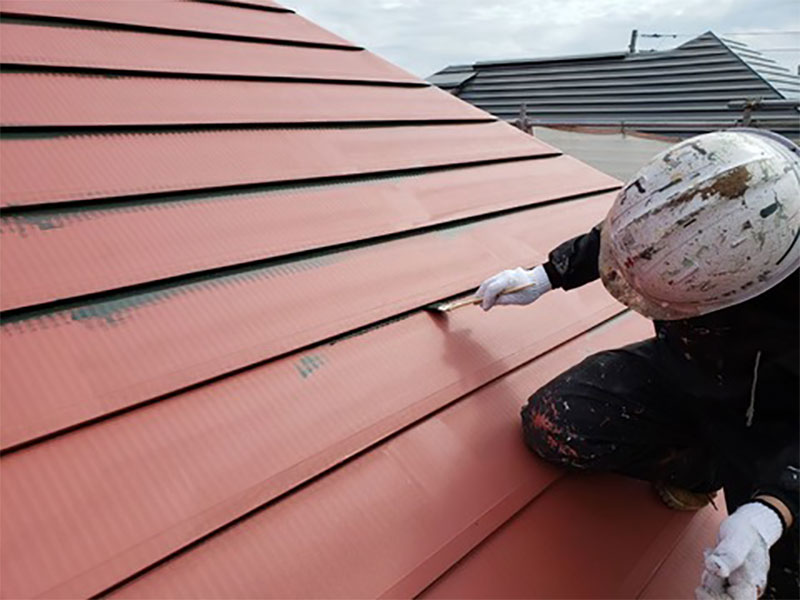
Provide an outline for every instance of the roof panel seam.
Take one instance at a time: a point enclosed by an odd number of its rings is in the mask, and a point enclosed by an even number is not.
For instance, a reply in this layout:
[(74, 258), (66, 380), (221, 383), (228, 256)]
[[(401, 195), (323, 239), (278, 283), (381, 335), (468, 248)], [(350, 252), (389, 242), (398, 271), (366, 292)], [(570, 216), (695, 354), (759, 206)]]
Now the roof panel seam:
[(318, 42), (302, 40), (251, 36), (240, 34), (173, 28), (165, 26), (124, 23), (84, 17), (76, 17), (45, 15), (35, 15), (4, 9), (0, 6), (0, 13), (5, 23), (28, 25), (51, 26), (65, 25), (89, 29), (100, 29), (108, 31), (128, 31), (141, 33), (231, 41), (289, 46), (298, 46), (333, 50), (356, 51), (366, 51), (363, 47), (355, 45), (338, 44), (331, 42)]
[(270, 12), (289, 13), (296, 13), (293, 9), (279, 6), (257, 5), (251, 3), (236, 1), (238, 0), (190, 0), (195, 2), (206, 3), (248, 10), (258, 10)]
[(44, 317), (52, 313), (78, 309), (86, 305), (121, 300), (131, 295), (145, 293), (152, 294), (186, 286), (199, 284), (219, 278), (241, 274), (256, 270), (287, 265), (297, 262), (317, 259), (345, 251), (354, 250), (411, 237), (458, 228), (493, 219), (552, 205), (585, 199), (617, 190), (622, 186), (618, 184), (577, 194), (573, 194), (529, 204), (525, 204), (468, 217), (446, 221), (386, 234), (380, 234), (354, 241), (345, 242), (274, 256), (185, 273), (179, 275), (61, 299), (1, 311), (4, 326), (18, 324), (31, 319)]
[(0, 56), (0, 65), (5, 73), (40, 73), (119, 76), (139, 77), (143, 76), (190, 80), (195, 79), (276, 82), (309, 83), (319, 83), (341, 85), (357, 85), (380, 86), (412, 88), (422, 88), (433, 87), (430, 83), (420, 80), (416, 81), (406, 80), (349, 79), (330, 77), (259, 75), (252, 75), (232, 73), (216, 73), (163, 71), (142, 69), (102, 67), (98, 66), (44, 65), (7, 61)]
[(175, 133), (205, 131), (266, 130), (282, 130), (357, 129), (390, 128), (394, 127), (460, 125), (495, 122), (497, 118), (487, 112), (485, 115), (477, 114), (473, 117), (436, 118), (428, 119), (378, 119), (361, 121), (357, 120), (332, 120), (285, 122), (197, 123), (141, 124), (56, 125), (29, 125), (22, 123), (11, 123), (0, 121), (3, 129), (0, 133), (0, 139), (24, 139), (27, 135), (38, 134), (49, 134), (56, 136), (153, 133)]
[[(334, 334), (268, 357), (258, 361), (249, 363), (152, 397), (117, 408), (96, 416), (50, 432), (32, 437), (21, 442), (0, 448), (0, 457), (4, 457), (37, 445), (131, 413), (137, 410), (211, 384), (228, 379), (297, 354), (305, 353), (315, 349), (336, 344), (403, 320), (425, 311), (427, 306), (432, 302), (448, 301), (464, 296), (470, 290), (464, 290), (459, 293), (442, 298), (435, 298), (421, 306), (417, 306), (353, 329)], [(613, 315), (606, 317), (605, 322), (616, 318), (628, 310), (621, 307)], [(558, 344), (537, 356), (541, 356), (559, 348), (563, 344)], [(577, 334), (572, 337), (577, 337), (582, 334)]]
[(50, 202), (12, 206), (0, 206), (0, 215), (7, 216), (18, 214), (27, 214), (33, 211), (56, 209), (60, 207), (88, 207), (106, 203), (110, 200), (126, 202), (156, 200), (163, 201), (183, 197), (187, 194), (229, 192), (261, 191), (278, 188), (283, 189), (332, 184), (365, 180), (377, 177), (387, 177), (408, 176), (459, 168), (529, 160), (539, 160), (561, 156), (561, 151), (534, 153), (523, 155), (452, 163), (427, 167), (414, 167), (376, 171), (364, 173), (341, 175), (333, 175), (267, 182), (262, 182), (228, 185), (212, 187), (115, 196), (77, 200)]

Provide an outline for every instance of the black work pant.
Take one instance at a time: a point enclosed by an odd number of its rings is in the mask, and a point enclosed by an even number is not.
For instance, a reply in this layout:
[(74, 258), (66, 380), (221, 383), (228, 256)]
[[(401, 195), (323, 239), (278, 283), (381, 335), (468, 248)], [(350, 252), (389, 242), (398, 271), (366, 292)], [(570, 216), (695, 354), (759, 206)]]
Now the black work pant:
[[(728, 376), (712, 375), (672, 352), (662, 340), (655, 338), (615, 350), (594, 354), (536, 391), (522, 410), (523, 431), (527, 445), (544, 459), (575, 469), (614, 472), (649, 481), (667, 482), (692, 491), (711, 492), (724, 487), (729, 513), (751, 498), (764, 465), (799, 434), (797, 378), (765, 362), (761, 364), (754, 390), (752, 369), (740, 369)], [(772, 549), (768, 591), (773, 597), (799, 598), (797, 523)], [(752, 402), (752, 418), (749, 426), (747, 413)]]

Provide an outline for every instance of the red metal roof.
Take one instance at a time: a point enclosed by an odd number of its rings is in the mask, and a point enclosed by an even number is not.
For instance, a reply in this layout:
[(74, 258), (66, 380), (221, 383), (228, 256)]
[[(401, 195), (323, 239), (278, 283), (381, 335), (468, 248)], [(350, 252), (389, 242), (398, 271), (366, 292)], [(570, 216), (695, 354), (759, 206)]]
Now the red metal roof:
[[(351, 179), (338, 185), (322, 184), (295, 189), (283, 187), (253, 191), (187, 194), (181, 201), (165, 202), (158, 199), (54, 212), (22, 213), (5, 221), (3, 251), (8, 262), (0, 275), (0, 287), (5, 287), (1, 302), (6, 309), (177, 276), (182, 274), (277, 257), (322, 247), (374, 238), (479, 216), (488, 210), (502, 211), (614, 188), (617, 182), (599, 172), (588, 172), (584, 178), (567, 178), (577, 166), (575, 160), (562, 155), (551, 160), (517, 161), (395, 177)], [(24, 287), (11, 284), (27, 279), (32, 272), (37, 278)], [(495, 196), (497, 187), (503, 186), (503, 195)], [(461, 190), (459, 194), (448, 193), (455, 186)], [(91, 272), (83, 267), (92, 262)]]
[[(425, 85), (420, 80), (371, 53), (360, 51), (342, 50), (334, 56), (328, 47), (300, 46), (211, 39), (207, 38), (118, 30), (21, 24), (13, 21), (0, 23), (0, 52), (6, 65), (18, 67), (45, 67), (94, 72), (100, 71), (195, 75), (238, 78), (272, 77), (375, 82), (383, 84), (395, 83), (418, 86)], [(282, 12), (275, 18), (284, 18)], [(228, 10), (242, 10), (232, 7)]]
[(223, 37), (269, 41), (279, 41), (350, 48), (357, 47), (335, 35), (314, 25), (292, 11), (282, 13), (236, 10), (218, 4), (194, 2), (162, 2), (156, 11), (145, 2), (138, 0), (115, 0), (108, 2), (77, 0), (1, 0), (0, 11), (8, 17), (56, 19), (61, 22), (69, 22), (118, 26), (128, 26), (156, 31), (192, 33)]
[[(421, 598), (481, 599), (486, 598), (641, 598), (664, 599), (692, 598), (692, 589), (699, 583), (703, 562), (697, 557), (700, 549), (714, 539), (722, 518), (720, 512), (705, 510), (698, 515), (666, 511), (651, 500), (652, 491), (647, 483), (609, 475), (580, 475), (559, 479), (538, 498), (524, 508), (485, 542), (421, 594)], [(549, 543), (531, 544), (530, 539), (546, 538)], [(591, 530), (592, 539), (585, 538)]]
[[(178, 79), (151, 77), (106, 77), (98, 74), (68, 75), (33, 73), (0, 73), (0, 87), (3, 91), (3, 109), (0, 115), (3, 126), (75, 127), (86, 126), (257, 124), (343, 123), (385, 121), (426, 121), (491, 120), (485, 113), (466, 103), (453, 103), (450, 95), (434, 87), (347, 86), (305, 82), (225, 81), (205, 79)], [(53, 103), (48, 97), (60, 97), (63, 102)]]
[[(45, 138), (31, 139), (23, 137), (6, 139), (0, 149), (0, 174), (4, 187), (2, 206), (18, 206), (225, 187), (366, 174), (481, 161), (559, 154), (553, 149), (502, 122), (460, 125), (433, 125), (428, 127), (398, 126), (389, 128), (265, 129), (198, 131), (175, 133), (135, 133), (71, 135), (49, 135)], [(35, 179), (28, 175), (41, 164), (58, 164), (60, 168), (44, 171)]]
[(232, 6), (239, 6), (247, 8), (255, 8), (273, 11), (282, 11), (295, 12), (290, 9), (283, 6), (272, 0), (199, 0), (202, 1), (223, 5)]
[[(520, 440), (518, 407), (534, 389), (588, 353), (648, 335), (648, 325), (616, 304), (599, 285), (546, 296), (533, 309), (484, 312), (472, 307), (438, 318), (421, 309), (430, 302), (467, 292), (500, 268), (542, 261), (550, 247), (601, 219), (619, 183), (500, 122), (270, 2), (96, 2), (8, 0), (0, 8), (12, 18), (1, 26), (2, 158), (0, 384), (3, 484), (0, 488), (0, 597), (11, 598), (116, 595), (134, 597), (403, 597), (417, 595), (507, 597), (685, 594), (694, 587), (695, 564), (679, 557), (707, 542), (715, 520), (706, 510), (696, 519), (664, 510), (642, 485), (611, 478), (575, 478), (532, 457)], [(592, 590), (576, 576), (599, 556), (608, 575)], [(609, 544), (607, 532), (630, 519), (636, 525), (624, 544)], [(574, 548), (579, 525), (590, 542)]]

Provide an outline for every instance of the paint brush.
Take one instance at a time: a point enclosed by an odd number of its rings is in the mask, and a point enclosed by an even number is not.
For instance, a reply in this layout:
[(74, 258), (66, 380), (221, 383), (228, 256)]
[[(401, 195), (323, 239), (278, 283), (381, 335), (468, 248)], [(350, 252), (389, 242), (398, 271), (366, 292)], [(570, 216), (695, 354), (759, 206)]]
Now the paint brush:
[[(426, 310), (442, 313), (446, 313), (459, 308), (470, 305), (476, 305), (481, 303), (483, 299), (472, 296), (471, 297), (445, 302), (434, 303), (423, 308)], [(504, 295), (518, 292), (536, 285), (535, 281), (527, 284), (506, 289), (499, 295)]]

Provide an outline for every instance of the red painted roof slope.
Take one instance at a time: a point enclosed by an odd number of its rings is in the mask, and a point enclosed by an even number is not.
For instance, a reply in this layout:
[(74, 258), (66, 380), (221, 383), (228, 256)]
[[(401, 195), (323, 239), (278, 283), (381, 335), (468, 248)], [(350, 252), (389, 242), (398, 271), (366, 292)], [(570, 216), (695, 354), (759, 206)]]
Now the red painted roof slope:
[(211, 3), (189, 2), (166, 2), (162, 0), (156, 11), (150, 3), (137, 0), (115, 0), (108, 2), (77, 0), (1, 0), (0, 7), (7, 17), (19, 16), (23, 18), (66, 23), (107, 25), (168, 33), (178, 32), (230, 39), (279, 42), (356, 49), (354, 45), (331, 33), (314, 25), (293, 12), (286, 12), (277, 16), (274, 12), (242, 11), (232, 11), (227, 7)]
[[(648, 335), (647, 323), (616, 305), (598, 283), (568, 294), (555, 291), (530, 310), (462, 310), (442, 319), (422, 310), (426, 304), (473, 290), (485, 277), (505, 267), (542, 261), (552, 246), (601, 220), (619, 183), (304, 20), (289, 9), (267, 0), (115, 2), (0, 1), (1, 170), (0, 367), (0, 597), (9, 598), (111, 596), (144, 597), (408, 597), (421, 594), (445, 596), (611, 596), (689, 592), (695, 582), (668, 586), (657, 578), (662, 562), (671, 580), (695, 571), (683, 554), (696, 551), (711, 532), (706, 512), (693, 521), (665, 510), (639, 484), (607, 478), (575, 478), (532, 457), (520, 441), (518, 407), (534, 389), (588, 353)], [(609, 574), (597, 589), (582, 588), (574, 573), (601, 555)], [(636, 527), (626, 547), (610, 546), (604, 533), (631, 518)], [(566, 559), (576, 535), (558, 537), (558, 523), (587, 533), (577, 561)], [(589, 497), (605, 508), (601, 520), (580, 503)], [(504, 567), (537, 556), (516, 574)], [(625, 496), (630, 513), (614, 509)]]

